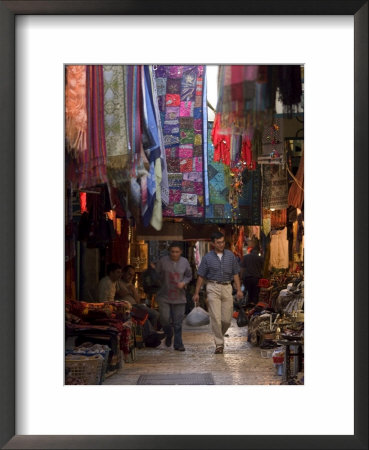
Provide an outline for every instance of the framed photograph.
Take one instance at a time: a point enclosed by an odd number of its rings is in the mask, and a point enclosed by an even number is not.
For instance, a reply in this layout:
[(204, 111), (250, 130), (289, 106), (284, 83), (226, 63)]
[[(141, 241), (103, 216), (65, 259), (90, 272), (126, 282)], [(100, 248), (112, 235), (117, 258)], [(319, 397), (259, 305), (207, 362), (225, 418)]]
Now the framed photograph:
[[(0, 1), (0, 119), (1, 223), (0, 380), (0, 445), (4, 448), (230, 448), (279, 449), (283, 448), (368, 449), (368, 333), (367, 238), (368, 220), (368, 2), (364, 0), (323, 1), (319, 2), (279, 0), (177, 3), (161, 0), (148, 4), (143, 1), (30, 1)], [(64, 64), (152, 64), (157, 63), (247, 64), (305, 64), (306, 139), (302, 142), (307, 155), (306, 199), (310, 218), (306, 221), (307, 249), (306, 296), (309, 300), (305, 313), (312, 321), (306, 332), (306, 357), (312, 363), (301, 390), (285, 390), (283, 386), (237, 386), (172, 386), (168, 387), (124, 386), (64, 386), (61, 356), (63, 329), (63, 188), (64, 135), (63, 130)], [(289, 144), (296, 157), (301, 151), (301, 142), (290, 140)]]

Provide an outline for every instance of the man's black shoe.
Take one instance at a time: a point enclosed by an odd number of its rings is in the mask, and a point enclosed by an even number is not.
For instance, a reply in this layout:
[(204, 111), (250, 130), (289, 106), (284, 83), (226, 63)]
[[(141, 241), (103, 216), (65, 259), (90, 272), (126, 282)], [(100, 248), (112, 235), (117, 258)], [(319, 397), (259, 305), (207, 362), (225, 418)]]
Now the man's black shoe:
[(184, 346), (180, 346), (182, 347), (175, 348), (175, 350), (183, 352), (184, 350), (185, 352), (185, 347)]

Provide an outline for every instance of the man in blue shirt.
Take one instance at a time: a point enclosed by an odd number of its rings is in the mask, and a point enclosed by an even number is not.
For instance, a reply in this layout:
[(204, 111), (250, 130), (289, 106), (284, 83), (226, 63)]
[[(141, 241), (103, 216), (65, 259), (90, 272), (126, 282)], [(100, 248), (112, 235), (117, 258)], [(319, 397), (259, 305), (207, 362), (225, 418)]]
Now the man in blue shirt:
[(229, 250), (225, 249), (225, 242), (224, 235), (220, 232), (216, 232), (211, 235), (211, 241), (213, 249), (202, 258), (198, 271), (198, 276), (193, 301), (197, 304), (199, 300), (199, 291), (205, 279), (207, 283), (206, 288), (212, 330), (214, 334), (216, 348), (214, 354), (222, 354), (224, 349), (224, 336), (230, 325), (233, 311), (232, 280), (234, 280), (237, 291), (237, 299), (243, 299), (243, 294), (241, 289), (239, 273), (240, 269), (238, 262), (234, 254)]

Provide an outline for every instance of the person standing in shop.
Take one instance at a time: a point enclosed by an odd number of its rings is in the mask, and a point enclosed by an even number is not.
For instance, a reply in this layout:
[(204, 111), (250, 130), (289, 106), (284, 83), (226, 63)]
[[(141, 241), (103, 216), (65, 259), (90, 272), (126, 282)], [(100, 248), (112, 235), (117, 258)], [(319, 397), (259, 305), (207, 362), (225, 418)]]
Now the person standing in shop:
[(215, 354), (222, 354), (224, 350), (224, 336), (231, 323), (233, 310), (232, 281), (234, 281), (237, 292), (237, 299), (243, 299), (243, 294), (241, 289), (239, 273), (240, 269), (238, 262), (234, 254), (229, 250), (225, 249), (225, 242), (224, 235), (220, 232), (216, 232), (211, 235), (211, 241), (213, 249), (206, 254), (202, 259), (198, 271), (198, 276), (193, 300), (197, 305), (199, 301), (199, 292), (202, 285), (205, 280), (207, 281), (206, 290), (212, 329), (216, 346), (215, 350)]
[(188, 260), (182, 256), (182, 247), (180, 243), (175, 242), (170, 244), (169, 249), (169, 255), (163, 256), (154, 267), (153, 263), (152, 266), (157, 272), (160, 278), (162, 285), (156, 295), (156, 300), (159, 306), (160, 320), (161, 325), (166, 336), (165, 343), (166, 347), (171, 347), (174, 334), (174, 349), (178, 351), (186, 351), (182, 339), (182, 322), (184, 318), (186, 302), (185, 288), (192, 278), (192, 271)]
[(259, 248), (255, 247), (242, 258), (241, 264), (241, 277), (248, 294), (248, 303), (256, 304), (258, 302), (259, 290), (260, 290), (258, 284), (261, 277), (262, 279), (262, 274), (264, 263), (264, 259), (259, 253)]

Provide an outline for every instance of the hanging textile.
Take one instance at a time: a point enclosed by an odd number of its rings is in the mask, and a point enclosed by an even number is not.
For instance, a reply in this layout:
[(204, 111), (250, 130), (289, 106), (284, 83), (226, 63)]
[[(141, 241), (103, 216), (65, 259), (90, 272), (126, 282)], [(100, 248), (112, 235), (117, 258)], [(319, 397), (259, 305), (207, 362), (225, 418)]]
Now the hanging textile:
[(237, 222), (241, 223), (244, 225), (261, 225), (261, 175), (259, 167), (254, 170), (245, 169), (242, 173), (242, 189), (240, 197), (238, 199), (238, 209), (236, 212)]
[(125, 110), (125, 81), (124, 66), (114, 65), (103, 65), (104, 85), (104, 117), (105, 135), (107, 154), (107, 168), (122, 170), (126, 168), (128, 161), (128, 147)]
[(262, 185), (262, 199), (263, 207), (267, 209), (286, 209), (288, 205), (288, 185), (286, 171), (281, 165), (273, 164), (263, 164)]
[(107, 183), (106, 162), (106, 150), (104, 120), (104, 98), (103, 75), (103, 70), (102, 66), (96, 65), (97, 66), (87, 65), (86, 70), (87, 102), (88, 132), (87, 141), (87, 149), (82, 154), (78, 170), (79, 176), (79, 188), (86, 188), (101, 184)]
[(302, 209), (302, 207), (304, 200), (304, 157), (303, 152), (300, 159), (299, 167), (293, 182), (291, 186), (288, 193), (288, 204), (293, 206), (296, 208)]
[(287, 237), (287, 227), (285, 227), (281, 230), (276, 230), (272, 231), (271, 235), (270, 248), (270, 255), (269, 268), (282, 269), (286, 269), (289, 267), (288, 246), (289, 243)]
[[(143, 120), (144, 150), (149, 163), (149, 173), (147, 179), (147, 201), (142, 203), (142, 214), (144, 227), (150, 224), (154, 211), (157, 194), (161, 200), (160, 194), (161, 172), (160, 157), (161, 153), (158, 129), (153, 103), (153, 94), (151, 86), (151, 75), (149, 66), (142, 66), (142, 81), (143, 115)], [(153, 222), (159, 231), (162, 227), (161, 204), (160, 200), (160, 206), (157, 202), (156, 218)]]
[(78, 158), (87, 148), (87, 116), (86, 93), (86, 65), (67, 65), (66, 68), (65, 106), (66, 115), (65, 119), (66, 135), (67, 151), (72, 154), (74, 158)]
[(141, 87), (141, 75), (140, 66), (127, 65), (126, 68), (126, 107), (128, 134), (130, 149), (130, 160), (131, 176), (135, 178), (137, 177), (137, 173), (141, 148), (141, 121), (140, 117)]
[(216, 162), (214, 159), (214, 148), (211, 137), (213, 127), (211, 122), (208, 122), (207, 164), (209, 199), (209, 204), (206, 208), (206, 213), (205, 215), (206, 221), (213, 221), (214, 218), (219, 223), (226, 222), (231, 219), (231, 206), (229, 202), (230, 171), (228, 167), (221, 162)]
[(157, 65), (154, 70), (157, 89), (159, 106), (166, 154), (169, 191), (169, 202), (163, 210), (163, 216), (183, 216), (196, 218), (204, 216), (204, 187), (203, 164), (203, 122), (205, 112), (203, 108), (203, 88), (204, 66), (169, 66)]
[(287, 209), (283, 209), (272, 211), (271, 211), (267, 209), (263, 209), (263, 221), (269, 219), (269, 227), (283, 227), (287, 225)]
[[(154, 75), (153, 66), (150, 65), (151, 82), (151, 86), (153, 98), (153, 103), (155, 114), (155, 119), (157, 124), (158, 130), (158, 135), (160, 143), (160, 165), (158, 160), (156, 163), (156, 169), (157, 177), (161, 170), (160, 190), (161, 202), (157, 194), (157, 200), (154, 209), (154, 213), (151, 225), (158, 230), (159, 224), (155, 224), (155, 217), (160, 214), (160, 217), (162, 217), (162, 211), (161, 209), (162, 201), (166, 206), (169, 202), (169, 196), (168, 175), (166, 157), (164, 141), (163, 130), (161, 118), (159, 107), (159, 100), (156, 83)], [(159, 211), (159, 204), (160, 202), (160, 212)]]
[(274, 94), (271, 86), (275, 79), (267, 70), (267, 66), (247, 65), (225, 65), (220, 67), (218, 81), (218, 99), (216, 113), (220, 113), (220, 120), (221, 128), (224, 132), (227, 128), (231, 128), (232, 134), (241, 134), (250, 126), (255, 126), (259, 123), (264, 121), (266, 116), (270, 114), (274, 109), (275, 90)]
[(301, 102), (302, 96), (302, 90), (301, 65), (279, 65), (278, 68), (278, 78), (279, 98), (282, 102), (288, 114), (292, 114), (293, 106), (297, 106)]

